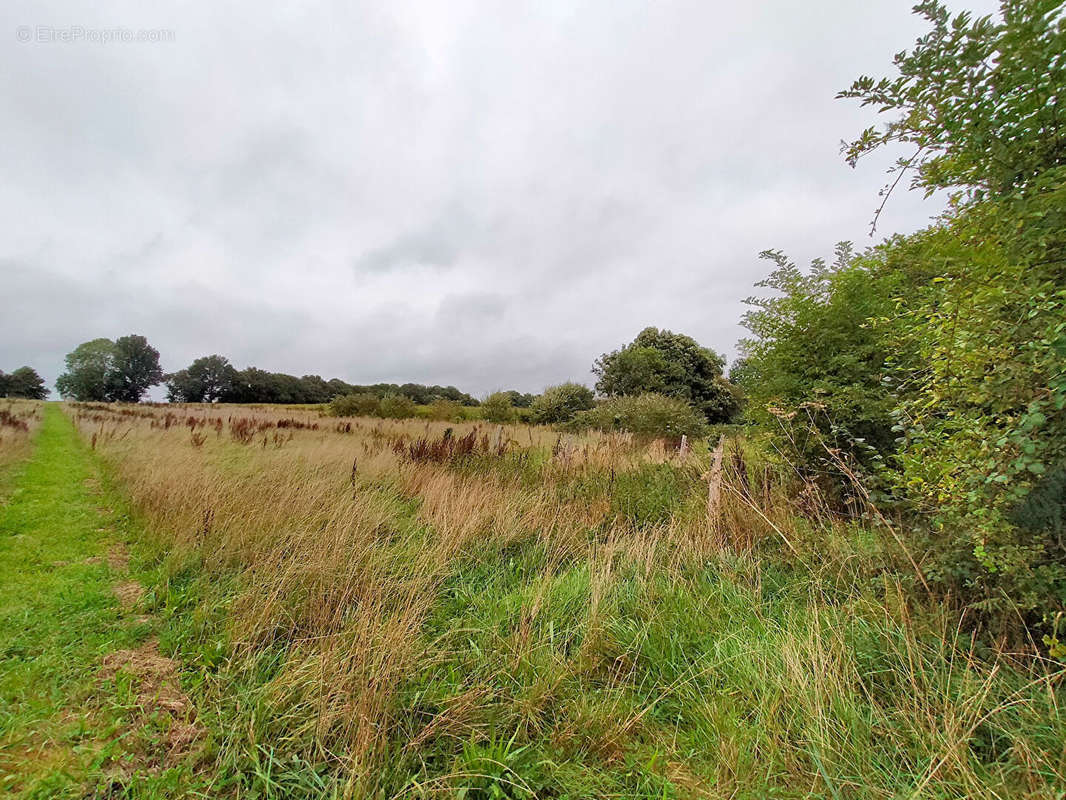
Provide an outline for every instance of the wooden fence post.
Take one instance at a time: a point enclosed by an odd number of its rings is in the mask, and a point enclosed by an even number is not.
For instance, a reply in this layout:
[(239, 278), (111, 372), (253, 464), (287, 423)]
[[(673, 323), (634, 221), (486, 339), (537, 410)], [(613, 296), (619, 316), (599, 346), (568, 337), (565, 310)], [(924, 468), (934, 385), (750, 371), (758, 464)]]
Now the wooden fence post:
[(711, 531), (719, 538), (721, 507), (721, 493), (722, 471), (726, 435), (722, 435), (713, 451), (711, 469), (708, 476), (708, 503), (707, 507), (708, 521)]

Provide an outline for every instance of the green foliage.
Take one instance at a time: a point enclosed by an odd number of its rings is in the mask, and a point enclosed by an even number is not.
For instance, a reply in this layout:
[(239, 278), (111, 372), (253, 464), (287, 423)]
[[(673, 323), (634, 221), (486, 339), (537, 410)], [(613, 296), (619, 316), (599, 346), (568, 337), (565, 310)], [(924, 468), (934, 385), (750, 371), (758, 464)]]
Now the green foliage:
[(594, 396), (592, 391), (583, 385), (573, 382), (568, 382), (555, 386), (549, 387), (533, 401), (530, 407), (530, 419), (535, 424), (559, 424), (571, 421), (578, 412), (590, 409), (594, 406)]
[(777, 296), (753, 301), (745, 323), (754, 336), (742, 343), (745, 359), (738, 376), (751, 396), (750, 415), (759, 417), (798, 453), (801, 464), (820, 472), (817, 454), (844, 451), (865, 466), (904, 508), (919, 512), (912, 527), (927, 580), (969, 600), (979, 616), (1006, 625), (1021, 620), (1049, 623), (1066, 605), (1066, 551), (1057, 522), (1060, 507), (1046, 499), (1057, 485), (1049, 476), (1066, 463), (1066, 146), (1056, 102), (1063, 86), (1066, 32), (1061, 3), (1029, 0), (1002, 3), (1002, 20), (950, 17), (940, 2), (928, 1), (915, 8), (933, 27), (912, 52), (897, 55), (898, 79), (861, 79), (843, 94), (897, 115), (881, 133), (869, 129), (846, 150), (850, 161), (892, 142), (915, 146), (915, 155), (896, 164), (896, 173), (914, 167), (918, 187), (956, 189), (951, 210), (928, 230), (891, 240), (858, 256), (844, 248), (830, 269), (819, 263), (805, 276), (777, 252), (768, 253), (778, 267), (765, 283)]
[(14, 370), (11, 374), (7, 374), (0, 370), (0, 397), (10, 397), (43, 400), (47, 398), (49, 392), (43, 379), (35, 370), (28, 366), (24, 366)]
[(62, 396), (79, 401), (112, 402), (139, 402), (151, 386), (159, 384), (164, 377), (159, 361), (159, 354), (141, 335), (127, 335), (113, 342), (103, 337), (83, 343), (66, 356), (66, 372), (57, 379), (56, 384)]
[(113, 361), (107, 377), (108, 397), (110, 401), (133, 403), (139, 402), (151, 386), (157, 385), (163, 381), (164, 375), (159, 362), (159, 352), (148, 344), (147, 339), (143, 336), (133, 334), (118, 338), (114, 343)]
[(387, 395), (381, 399), (376, 414), (382, 418), (393, 419), (405, 419), (417, 416), (417, 406), (409, 397), (402, 395)]
[[(753, 335), (739, 343), (744, 358), (736, 370), (748, 400), (747, 416), (779, 434), (780, 443), (800, 466), (809, 465), (820, 474), (828, 455), (823, 444), (843, 450), (872, 471), (896, 450), (891, 386), (885, 382), (890, 349), (883, 331), (868, 324), (871, 318), (887, 314), (902, 281), (883, 268), (890, 249), (880, 247), (857, 257), (849, 243), (840, 243), (831, 266), (817, 259), (805, 273), (778, 251), (765, 251), (761, 256), (776, 265), (769, 277), (755, 285), (772, 290), (772, 296), (747, 299), (750, 309), (741, 320)], [(815, 438), (808, 435), (811, 425), (822, 435)]]
[(701, 415), (682, 399), (656, 394), (646, 393), (640, 395), (615, 397), (598, 403), (595, 408), (578, 413), (567, 426), (577, 430), (586, 429), (627, 431), (642, 437), (677, 439), (684, 435), (691, 437), (699, 437), (706, 434), (707, 426)]
[(167, 390), (167, 399), (171, 402), (211, 403), (233, 395), (234, 385), (238, 378), (238, 374), (236, 370), (224, 356), (212, 355), (196, 359), (189, 367), (166, 376)]
[(113, 368), (115, 353), (114, 341), (104, 338), (99, 338), (81, 344), (65, 357), (66, 371), (57, 378), (56, 386), (62, 396), (74, 400), (104, 402), (109, 400), (109, 376)]
[(681, 398), (693, 404), (711, 423), (728, 422), (737, 414), (740, 404), (738, 393), (721, 374), (725, 362), (718, 354), (701, 346), (691, 337), (650, 327), (643, 330), (632, 343), (619, 350), (604, 354), (594, 363), (593, 371), (598, 377), (596, 388), (601, 394), (610, 397), (655, 393)]
[(529, 408), (535, 398), (534, 394), (522, 393), (516, 390), (508, 390), (500, 393), (508, 397), (511, 405), (515, 408)]
[(497, 392), (490, 395), (482, 402), (480, 407), (482, 418), (488, 421), (498, 423), (506, 423), (514, 421), (516, 415), (511, 400), (511, 393), (505, 392)]
[(381, 402), (377, 396), (369, 393), (355, 393), (336, 397), (329, 403), (328, 410), (329, 415), (340, 417), (355, 416), (377, 416)]
[(853, 165), (863, 156), (891, 143), (912, 147), (914, 154), (899, 160), (894, 171), (916, 170), (915, 184), (930, 193), (938, 188), (957, 188), (972, 200), (1004, 196), (1031, 186), (1045, 171), (1066, 164), (1066, 133), (1058, 104), (1066, 77), (1066, 20), (1060, 0), (1002, 0), (1000, 21), (963, 12), (952, 18), (944, 4), (936, 0), (924, 0), (915, 8), (932, 26), (912, 51), (897, 54), (894, 61), (899, 76), (877, 80), (863, 75), (839, 95), (896, 115), (881, 131), (871, 126), (845, 148), (848, 161)]
[(442, 398), (437, 398), (426, 408), (426, 414), (430, 420), (457, 422), (465, 419), (464, 408), (459, 402)]
[(1066, 268), (1063, 258), (1066, 182), (1057, 186), (1021, 199), (996, 200), (970, 206), (945, 225), (915, 240), (905, 253), (916, 272), (935, 264), (936, 275), (926, 284), (898, 298), (891, 317), (882, 321), (896, 350), (915, 354), (909, 363), (894, 363), (892, 376), (898, 405), (895, 413), (901, 438), (896, 482), (899, 490), (935, 516), (938, 525), (967, 554), (959, 560), (942, 559), (936, 573), (982, 599), (983, 610), (1003, 614), (1059, 610), (1066, 599), (1066, 548), (1056, 535), (1011, 524), (1011, 511), (1023, 503), (1036, 482), (1066, 460), (1066, 373), (1063, 369), (1066, 340)]

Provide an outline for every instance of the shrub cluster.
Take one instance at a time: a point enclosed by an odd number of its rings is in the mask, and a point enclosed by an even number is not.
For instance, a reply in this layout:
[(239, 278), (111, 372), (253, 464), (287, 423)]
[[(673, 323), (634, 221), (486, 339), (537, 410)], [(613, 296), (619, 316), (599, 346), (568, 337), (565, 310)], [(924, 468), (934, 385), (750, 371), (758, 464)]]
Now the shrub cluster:
[(368, 392), (361, 392), (335, 397), (327, 407), (327, 413), (332, 416), (340, 417), (351, 416), (371, 416), (390, 419), (404, 419), (418, 416), (418, 406), (409, 398), (402, 395), (390, 395), (380, 398)]
[(861, 77), (842, 95), (876, 107), (891, 118), (885, 126), (867, 129), (846, 148), (851, 163), (884, 145), (906, 142), (918, 152), (904, 166), (917, 187), (954, 192), (951, 209), (926, 231), (892, 238), (860, 254), (841, 244), (834, 264), (817, 261), (804, 272), (778, 251), (766, 251), (777, 266), (763, 285), (771, 296), (753, 299), (744, 323), (753, 335), (742, 343), (744, 362), (737, 374), (750, 398), (749, 414), (778, 435), (776, 444), (811, 481), (826, 482), (833, 472), (850, 482), (857, 467), (886, 500), (912, 516), (911, 534), (925, 580), (969, 601), (974, 617), (1010, 626), (1022, 619), (1051, 631), (1066, 608), (1066, 545), (1060, 533), (1066, 506), (1058, 476), (1066, 465), (1066, 182), (1066, 126), (1054, 98), (1066, 82), (1066, 13), (1062, 4), (1025, 0), (1003, 4), (1002, 19), (951, 16), (941, 2), (924, 2), (916, 8), (932, 26), (911, 51), (896, 55), (897, 78)]
[(574, 430), (591, 429), (606, 431), (626, 431), (642, 437), (675, 439), (682, 436), (699, 437), (706, 434), (707, 427), (701, 414), (685, 401), (679, 398), (650, 393), (640, 395), (622, 396), (608, 399), (597, 404), (595, 408), (580, 412), (566, 426)]
[(594, 396), (592, 390), (573, 381), (558, 385), (546, 388), (544, 392), (533, 400), (530, 407), (530, 420), (535, 424), (561, 424), (571, 421), (579, 412), (594, 408)]

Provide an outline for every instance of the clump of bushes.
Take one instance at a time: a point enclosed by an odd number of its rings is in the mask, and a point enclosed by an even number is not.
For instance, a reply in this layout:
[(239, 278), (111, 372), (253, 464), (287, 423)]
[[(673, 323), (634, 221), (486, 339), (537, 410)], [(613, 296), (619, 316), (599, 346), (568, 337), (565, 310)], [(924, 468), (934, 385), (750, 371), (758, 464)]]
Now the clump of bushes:
[(640, 395), (615, 397), (601, 402), (594, 408), (578, 413), (566, 427), (576, 430), (626, 431), (641, 437), (677, 439), (684, 435), (695, 438), (706, 435), (707, 427), (702, 415), (683, 399), (650, 393)]
[(417, 416), (418, 409), (416, 404), (410, 398), (403, 395), (394, 395), (387, 395), (380, 400), (377, 412), (377, 416), (388, 419), (407, 419)]
[(381, 400), (375, 395), (368, 392), (343, 395), (336, 397), (328, 404), (327, 410), (329, 415), (337, 417), (356, 416), (377, 416)]
[(569, 422), (581, 411), (592, 409), (595, 405), (593, 392), (583, 385), (573, 382), (568, 382), (557, 386), (549, 387), (531, 403), (530, 421), (536, 424), (561, 424)]
[(430, 419), (436, 421), (456, 422), (461, 421), (465, 418), (463, 407), (459, 402), (445, 398), (437, 398), (425, 409), (425, 415)]
[(482, 403), (480, 407), (482, 418), (490, 422), (499, 423), (508, 423), (514, 421), (516, 417), (516, 413), (513, 407), (511, 392), (495, 392), (487, 397)]
[(417, 416), (419, 407), (409, 398), (402, 395), (387, 395), (380, 398), (371, 393), (355, 393), (334, 398), (327, 407), (327, 413), (332, 416), (372, 416), (389, 419), (405, 419)]

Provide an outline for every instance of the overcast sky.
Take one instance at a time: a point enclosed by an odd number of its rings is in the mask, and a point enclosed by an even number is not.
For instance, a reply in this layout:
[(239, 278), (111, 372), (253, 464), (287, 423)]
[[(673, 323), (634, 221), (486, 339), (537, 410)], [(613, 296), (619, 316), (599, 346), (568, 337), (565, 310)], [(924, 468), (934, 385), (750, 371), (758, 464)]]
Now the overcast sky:
[[(86, 3), (5, 0), (0, 8), (0, 369), (30, 364), (52, 384), (67, 352), (84, 340), (140, 332), (161, 352), (164, 370), (176, 370), (203, 354), (224, 353), (237, 365), (365, 382), (451, 383), (479, 395), (501, 387), (533, 391), (569, 378), (587, 381), (594, 357), (627, 342), (648, 324), (681, 331), (733, 359), (745, 298), (768, 269), (756, 253), (776, 246), (804, 263), (846, 238), (865, 245), (886, 161), (849, 169), (839, 155), (839, 142), (877, 121), (870, 110), (832, 98), (858, 74), (889, 74), (892, 53), (909, 46), (924, 27), (901, 0), (766, 0), (762, 2), (465, 2), (307, 2), (273, 10), (263, 3)], [(882, 218), (879, 235), (922, 228), (941, 206), (914, 193), (899, 193)], [(114, 28), (165, 30), (160, 42), (92, 42)], [(37, 41), (69, 34), (77, 41)]]

